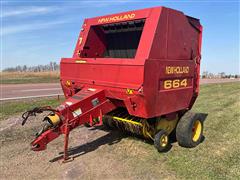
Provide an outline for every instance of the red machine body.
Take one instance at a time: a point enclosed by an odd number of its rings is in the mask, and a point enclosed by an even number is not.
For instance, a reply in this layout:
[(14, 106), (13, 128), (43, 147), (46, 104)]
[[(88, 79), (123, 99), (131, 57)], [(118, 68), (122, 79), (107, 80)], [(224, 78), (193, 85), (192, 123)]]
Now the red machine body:
[[(156, 127), (166, 124), (167, 136), (176, 126), (178, 115), (191, 109), (198, 95), (199, 89), (199, 80), (201, 52), (202, 27), (198, 19), (186, 16), (182, 12), (163, 7), (156, 7), (147, 9), (132, 11), (87, 19), (85, 19), (72, 58), (62, 58), (60, 67), (61, 73), (60, 80), (66, 99), (56, 110), (48, 109), (55, 113), (45, 118), (50, 123), (41, 132), (32, 143), (32, 149), (37, 151), (46, 149), (46, 144), (56, 138), (61, 134), (65, 134), (65, 148), (64, 159), (67, 159), (68, 136), (70, 131), (80, 125), (87, 123), (91, 125), (101, 125), (103, 116), (120, 107), (126, 108), (129, 115), (143, 119), (132, 123), (143, 128), (143, 133), (151, 138), (159, 129)], [(154, 131), (146, 131), (144, 122), (151, 118), (155, 118), (165, 116), (169, 121), (163, 121), (158, 125), (153, 124)], [(126, 122), (133, 122), (119, 117), (119, 120)], [(198, 122), (199, 129), (198, 133), (201, 133), (201, 127)], [(171, 122), (172, 118), (177, 120)]]
[(185, 15), (181, 12), (171, 9), (163, 7), (157, 7), (134, 11), (132, 11), (87, 19), (84, 21), (76, 46), (74, 53), (72, 58), (63, 58), (61, 61), (61, 82), (64, 93), (66, 97), (70, 97), (83, 88), (99, 88), (105, 90), (106, 97), (112, 101), (117, 106), (123, 106), (127, 108), (129, 114), (140, 117), (149, 118), (163, 115), (191, 108), (198, 94), (199, 88), (199, 68), (201, 56), (201, 43), (202, 27), (197, 19)]

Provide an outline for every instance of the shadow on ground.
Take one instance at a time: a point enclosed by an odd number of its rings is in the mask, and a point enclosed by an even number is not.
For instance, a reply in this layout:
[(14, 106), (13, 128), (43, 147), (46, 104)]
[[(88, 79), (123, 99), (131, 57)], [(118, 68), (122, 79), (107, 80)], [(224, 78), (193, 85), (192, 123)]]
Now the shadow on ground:
[[(97, 127), (89, 129), (90, 131), (99, 130), (105, 131), (108, 132), (107, 134), (92, 141), (72, 148), (69, 148), (68, 153), (69, 156), (74, 159), (80, 156), (88, 153), (93, 151), (97, 149), (101, 146), (106, 144), (111, 145), (115, 144), (119, 142), (124, 138), (128, 137), (128, 135), (127, 134), (117, 130), (108, 130), (104, 127)], [(63, 159), (63, 152), (60, 152), (58, 156), (50, 160), (49, 162), (55, 162), (61, 159)]]
[[(107, 129), (105, 126), (102, 126), (100, 127), (89, 128), (88, 130), (91, 131), (99, 130), (107, 132), (107, 134), (96, 139), (90, 142), (85, 143), (78, 146), (72, 147), (74, 148), (69, 148), (68, 152), (68, 156), (74, 159), (90, 152), (94, 151), (100, 147), (100, 146), (108, 144), (108, 145), (112, 145), (118, 143), (124, 138), (129, 137), (136, 138), (136, 140), (144, 141), (144, 143), (148, 143), (149, 144), (154, 145), (153, 141), (144, 139), (143, 137), (132, 134), (127, 132), (123, 132), (119, 130), (116, 129), (112, 130)], [(176, 134), (176, 132), (174, 131), (169, 135), (171, 145), (169, 149), (164, 153), (166, 153), (170, 151), (172, 147), (172, 144), (177, 143)], [(63, 152), (60, 152), (58, 156), (50, 160), (49, 162), (53, 162), (52, 163), (60, 160), (63, 159)], [(201, 144), (205, 139), (204, 135), (201, 140)]]

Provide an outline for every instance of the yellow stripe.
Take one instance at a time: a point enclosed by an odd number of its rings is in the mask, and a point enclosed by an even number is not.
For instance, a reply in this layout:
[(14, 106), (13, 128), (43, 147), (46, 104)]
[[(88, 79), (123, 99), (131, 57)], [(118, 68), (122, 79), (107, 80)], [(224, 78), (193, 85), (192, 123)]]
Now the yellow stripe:
[(88, 61), (84, 60), (76, 60), (75, 63), (86, 63)]
[(113, 115), (113, 119), (114, 119), (125, 122), (137, 125), (142, 127), (143, 125), (141, 123), (129, 120), (121, 118), (114, 116)]

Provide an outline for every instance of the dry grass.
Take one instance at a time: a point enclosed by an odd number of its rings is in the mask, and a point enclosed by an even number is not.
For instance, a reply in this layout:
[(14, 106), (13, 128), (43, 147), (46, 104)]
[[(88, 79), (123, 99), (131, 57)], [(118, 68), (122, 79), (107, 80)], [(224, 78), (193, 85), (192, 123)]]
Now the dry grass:
[(1, 82), (1, 84), (14, 84), (31, 83), (44, 83), (59, 82), (59, 77), (60, 73), (58, 72), (1, 72), (0, 76)]

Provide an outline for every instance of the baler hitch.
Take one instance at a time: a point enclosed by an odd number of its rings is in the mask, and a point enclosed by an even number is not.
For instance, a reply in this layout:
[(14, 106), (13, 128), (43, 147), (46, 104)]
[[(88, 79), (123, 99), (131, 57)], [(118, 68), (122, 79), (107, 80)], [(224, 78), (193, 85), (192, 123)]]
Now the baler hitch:
[(58, 137), (62, 134), (65, 136), (64, 141), (64, 155), (63, 157), (64, 161), (69, 160), (68, 154), (67, 153), (68, 149), (68, 145), (69, 135), (70, 131), (79, 126), (87, 123), (91, 126), (97, 126), (102, 125), (102, 119), (103, 115), (112, 110), (116, 108), (114, 104), (105, 97), (105, 91), (101, 89), (94, 89), (94, 91), (91, 89), (83, 89), (72, 97), (71, 96), (55, 109), (54, 109), (49, 106), (41, 107), (37, 107), (31, 110), (25, 112), (22, 116), (23, 120), (22, 125), (24, 125), (30, 116), (35, 116), (46, 111), (51, 112), (43, 118), (44, 124), (41, 129), (36, 135), (35, 141), (31, 142), (32, 150), (37, 151), (41, 151), (46, 149), (48, 143), (52, 141)]
[[(43, 119), (44, 124), (40, 130), (35, 134), (37, 138), (38, 137), (43, 133), (49, 129), (52, 128), (56, 127), (57, 124), (59, 124), (60, 120), (59, 116), (55, 113), (57, 111), (49, 106), (44, 106), (46, 107), (36, 107), (31, 110), (29, 110), (23, 113), (22, 116), (23, 121), (22, 122), (22, 126), (24, 125), (29, 118), (29, 117), (33, 116), (36, 117), (36, 115), (42, 113), (46, 111), (47, 111), (51, 112)], [(35, 146), (31, 148), (34, 149), (38, 148), (37, 147), (39, 148), (39, 146)]]
[(54, 113), (55, 111), (56, 113), (56, 110), (51, 108), (50, 106), (47, 106), (43, 107), (36, 107), (31, 110), (29, 110), (23, 113), (22, 116), (23, 122), (22, 120), (22, 125), (24, 125), (30, 116), (35, 116), (36, 118), (36, 114), (39, 114), (44, 112), (45, 111), (49, 111)]

